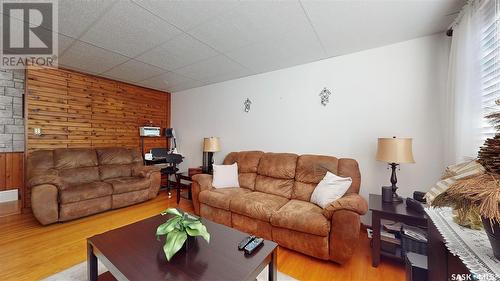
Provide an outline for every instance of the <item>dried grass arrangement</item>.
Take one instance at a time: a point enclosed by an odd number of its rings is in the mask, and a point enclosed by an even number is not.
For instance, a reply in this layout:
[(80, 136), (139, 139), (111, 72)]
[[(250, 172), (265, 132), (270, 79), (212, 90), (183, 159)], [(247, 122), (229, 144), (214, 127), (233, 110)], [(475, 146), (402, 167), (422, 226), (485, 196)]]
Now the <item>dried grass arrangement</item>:
[(436, 197), (431, 205), (438, 207), (451, 206), (456, 210), (457, 214), (456, 222), (464, 226), (468, 226), (474, 229), (480, 228), (481, 222), (480, 216), (500, 223), (500, 175), (490, 173), (486, 173), (481, 175), (460, 180), (451, 185), (446, 191)]
[(472, 228), (479, 228), (478, 219), (482, 222), (491, 244), (494, 256), (500, 261), (500, 111), (498, 108), (500, 105), (500, 98), (495, 101), (497, 107), (489, 114), (486, 117), (495, 128), (497, 132), (494, 137), (487, 139), (479, 151), (477, 161), (485, 168), (486, 173), (457, 181), (453, 184), (444, 192), (436, 197), (432, 203), (433, 206), (452, 206), (457, 213), (456, 222), (462, 225), (467, 224)]

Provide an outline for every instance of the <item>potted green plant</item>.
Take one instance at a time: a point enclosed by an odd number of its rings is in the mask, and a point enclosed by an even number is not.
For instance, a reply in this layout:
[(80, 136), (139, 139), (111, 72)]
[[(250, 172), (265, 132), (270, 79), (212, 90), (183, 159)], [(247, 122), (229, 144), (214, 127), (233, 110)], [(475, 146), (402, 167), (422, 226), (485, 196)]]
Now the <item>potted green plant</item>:
[(170, 208), (160, 213), (163, 215), (169, 214), (173, 216), (158, 227), (156, 231), (157, 238), (159, 241), (161, 236), (165, 236), (165, 243), (163, 247), (163, 250), (168, 261), (182, 248), (189, 236), (190, 237), (201, 236), (209, 243), (210, 239), (210, 235), (207, 230), (205, 225), (202, 224), (200, 218), (194, 216), (180, 210), (174, 208)]

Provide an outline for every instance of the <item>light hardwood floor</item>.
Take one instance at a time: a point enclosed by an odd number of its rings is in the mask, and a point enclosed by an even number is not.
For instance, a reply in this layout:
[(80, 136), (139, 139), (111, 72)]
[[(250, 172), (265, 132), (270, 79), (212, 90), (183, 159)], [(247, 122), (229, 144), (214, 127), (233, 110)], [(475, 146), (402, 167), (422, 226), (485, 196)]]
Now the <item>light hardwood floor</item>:
[[(60, 223), (42, 227), (31, 214), (21, 214), (0, 218), (0, 280), (39, 280), (86, 260), (86, 238), (157, 214), (166, 208), (176, 206), (175, 197), (169, 200), (163, 191), (156, 199), (140, 204), (64, 223)], [(300, 280), (382, 280), (386, 281), (395, 280), (404, 280), (404, 267), (400, 264), (382, 260), (378, 268), (373, 268), (371, 264), (370, 247), (366, 232), (362, 231), (359, 241), (359, 245), (353, 258), (347, 263), (341, 266), (331, 262), (315, 259), (281, 247), (278, 252), (278, 270)], [(180, 205), (181, 209), (192, 210), (192, 205), (189, 201), (182, 199)]]

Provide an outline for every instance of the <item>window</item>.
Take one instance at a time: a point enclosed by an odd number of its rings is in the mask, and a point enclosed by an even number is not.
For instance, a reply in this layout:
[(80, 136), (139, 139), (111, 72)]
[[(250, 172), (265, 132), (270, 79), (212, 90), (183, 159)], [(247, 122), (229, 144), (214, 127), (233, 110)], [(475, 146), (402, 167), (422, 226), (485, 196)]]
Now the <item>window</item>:
[[(500, 0), (489, 0), (482, 9), (481, 22), (482, 29), (481, 32), (481, 61), (480, 59), (481, 69), (482, 110), (484, 116), (500, 107), (500, 21)], [(486, 118), (483, 118), (482, 131), (482, 135), (483, 139), (489, 138), (495, 136), (495, 128), (490, 124)]]

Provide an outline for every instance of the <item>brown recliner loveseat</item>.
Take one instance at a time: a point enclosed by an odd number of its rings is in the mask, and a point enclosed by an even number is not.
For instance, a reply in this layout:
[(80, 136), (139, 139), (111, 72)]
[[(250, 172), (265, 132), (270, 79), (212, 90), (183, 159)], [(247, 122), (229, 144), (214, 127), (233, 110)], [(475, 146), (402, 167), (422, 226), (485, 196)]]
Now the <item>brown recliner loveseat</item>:
[(60, 221), (66, 221), (113, 209), (119, 208), (148, 200), (156, 197), (160, 187), (161, 176), (158, 168), (143, 165), (142, 155), (137, 150), (121, 148), (85, 149), (72, 149), (38, 150), (28, 156), (27, 162), (28, 184), (31, 188), (31, 205), (34, 215), (40, 223), (44, 225)]
[[(217, 189), (212, 187), (212, 175), (202, 174), (193, 176), (193, 200), (195, 213), (214, 221), (276, 242), (280, 245), (317, 258), (343, 263), (348, 260), (359, 242), (360, 216), (367, 212), (367, 201), (358, 195), (360, 186), (360, 173), (357, 161), (350, 159), (313, 155), (299, 155), (287, 153), (266, 153), (258, 151), (248, 151), (244, 152), (233, 152), (227, 155), (223, 163), (228, 164), (238, 163), (239, 183), (241, 188), (221, 188)], [(351, 186), (343, 197), (329, 205), (324, 209), (310, 202), (311, 193), (325, 175), (326, 170), (343, 177), (351, 177), (353, 181)]]

